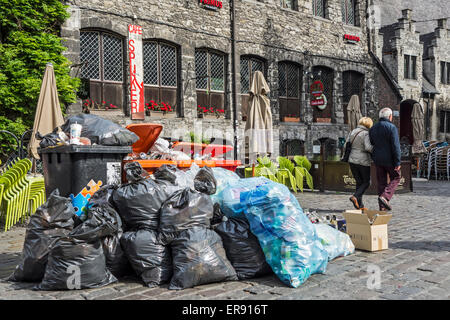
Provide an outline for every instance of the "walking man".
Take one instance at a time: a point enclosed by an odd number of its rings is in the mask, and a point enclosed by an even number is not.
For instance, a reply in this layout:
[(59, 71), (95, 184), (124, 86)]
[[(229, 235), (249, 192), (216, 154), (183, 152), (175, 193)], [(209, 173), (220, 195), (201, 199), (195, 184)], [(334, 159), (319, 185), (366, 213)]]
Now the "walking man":
[[(378, 200), (380, 211), (390, 211), (392, 208), (389, 202), (391, 199), (400, 181), (401, 175), (401, 156), (399, 136), (397, 128), (392, 123), (392, 110), (389, 108), (383, 108), (379, 113), (379, 121), (370, 129), (369, 134), (370, 141), (373, 146), (372, 157), (376, 167), (376, 171), (378, 190)], [(387, 178), (388, 174), (390, 181), (388, 185)]]

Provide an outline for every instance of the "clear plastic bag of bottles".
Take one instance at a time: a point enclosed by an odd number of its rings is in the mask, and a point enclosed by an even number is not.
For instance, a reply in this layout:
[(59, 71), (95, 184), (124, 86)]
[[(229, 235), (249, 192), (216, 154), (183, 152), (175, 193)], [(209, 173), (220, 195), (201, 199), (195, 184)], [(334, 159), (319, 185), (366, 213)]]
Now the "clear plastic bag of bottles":
[(328, 260), (330, 261), (340, 256), (346, 256), (355, 252), (355, 247), (350, 238), (347, 234), (340, 231), (326, 224), (322, 223), (318, 223), (313, 225), (320, 240), (325, 249), (328, 253)]
[(267, 262), (281, 281), (292, 287), (298, 287), (312, 274), (325, 272), (328, 260), (328, 255), (316, 233), (314, 226), (303, 212), (297, 200), (290, 192), (286, 186), (271, 181), (265, 178), (260, 178), (266, 181), (259, 181), (259, 185), (254, 185), (246, 191), (240, 193), (240, 202), (244, 208), (245, 215), (250, 224), (251, 232), (257, 236), (266, 258)]

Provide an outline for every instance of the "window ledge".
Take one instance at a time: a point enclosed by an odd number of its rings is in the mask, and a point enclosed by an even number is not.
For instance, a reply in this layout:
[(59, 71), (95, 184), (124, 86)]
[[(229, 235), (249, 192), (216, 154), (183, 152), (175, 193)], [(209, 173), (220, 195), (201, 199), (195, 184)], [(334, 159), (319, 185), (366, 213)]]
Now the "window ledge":
[(312, 16), (314, 20), (315, 19), (322, 22), (332, 23), (333, 21), (328, 18), (324, 18), (319, 16), (317, 16), (313, 14)]
[(344, 28), (352, 29), (356, 31), (362, 32), (362, 28), (361, 26), (357, 26), (343, 23), (341, 24), (345, 27)]
[(280, 7), (279, 6), (280, 10), (293, 13), (299, 13), (299, 11), (297, 10), (286, 8)]

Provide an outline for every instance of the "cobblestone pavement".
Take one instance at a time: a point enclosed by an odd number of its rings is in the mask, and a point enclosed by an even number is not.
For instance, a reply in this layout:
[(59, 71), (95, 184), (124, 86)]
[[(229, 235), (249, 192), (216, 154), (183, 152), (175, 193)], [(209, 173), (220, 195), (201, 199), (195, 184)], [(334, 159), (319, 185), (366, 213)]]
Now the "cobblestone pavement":
[[(389, 224), (389, 250), (373, 253), (357, 251), (352, 255), (336, 259), (328, 264), (326, 274), (314, 274), (302, 285), (298, 288), (287, 287), (274, 276), (268, 276), (250, 281), (238, 281), (210, 284), (179, 291), (168, 290), (167, 285), (155, 288), (147, 288), (136, 279), (126, 279), (103, 288), (71, 291), (31, 291), (34, 284), (12, 283), (0, 280), (0, 299), (131, 299), (135, 300), (156, 299), (256, 299), (260, 300), (271, 299), (427, 299), (450, 299), (450, 182), (414, 180), (414, 193), (395, 195), (391, 202), (393, 206), (393, 217)], [(25, 227), (16, 227), (6, 233), (0, 231), (0, 279), (9, 276), (19, 261), (25, 233)], [(297, 196), (303, 208), (309, 208), (339, 210), (350, 209), (349, 195), (344, 193), (327, 192), (327, 193), (306, 192)], [(381, 287), (377, 289), (369, 289), (367, 284), (369, 279), (368, 266), (378, 266), (381, 270)], [(366, 205), (370, 208), (377, 208), (376, 196), (367, 196)]]

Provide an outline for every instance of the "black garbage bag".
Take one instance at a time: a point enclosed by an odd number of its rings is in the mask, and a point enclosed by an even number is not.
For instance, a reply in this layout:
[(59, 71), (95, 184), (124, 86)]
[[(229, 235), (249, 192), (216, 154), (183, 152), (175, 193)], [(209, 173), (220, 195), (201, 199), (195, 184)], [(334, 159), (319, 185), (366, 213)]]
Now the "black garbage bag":
[(109, 184), (111, 185), (106, 185), (102, 187), (96, 192), (93, 194), (89, 200), (89, 204), (88, 207), (92, 207), (98, 205), (108, 204), (112, 204), (112, 200), (111, 198), (113, 193), (118, 187), (118, 185), (117, 185)]
[(74, 239), (69, 237), (65, 237), (57, 240), (51, 247), (44, 277), (41, 283), (33, 289), (40, 290), (66, 290), (79, 289), (98, 288), (116, 282), (117, 278), (107, 269), (102, 246), (100, 240), (94, 242), (88, 243), (84, 241)]
[(124, 165), (124, 169), (126, 173), (126, 178), (128, 182), (133, 182), (144, 179), (149, 177), (149, 175), (143, 168), (139, 162), (129, 162)]
[(85, 137), (90, 139), (92, 144), (115, 146), (129, 146), (136, 142), (139, 138), (136, 134), (111, 121), (92, 114), (80, 114), (69, 117), (66, 121), (60, 128), (68, 135), (70, 134), (70, 125), (77, 123), (82, 125), (81, 137)]
[(121, 237), (121, 243), (123, 250), (136, 274), (141, 277), (142, 281), (149, 287), (153, 287), (167, 282), (170, 280), (172, 273), (172, 267), (170, 247), (162, 245), (155, 230), (141, 229), (140, 230), (127, 232)]
[(218, 203), (214, 203), (213, 208), (213, 216), (211, 220), (210, 221), (210, 225), (215, 225), (222, 222), (224, 216), (225, 216), (220, 207), (220, 204)]
[(55, 146), (59, 144), (65, 142), (63, 141), (62, 141), (58, 134), (55, 132), (57, 130), (53, 130), (55, 131), (48, 134), (43, 136), (38, 132), (36, 132), (35, 136), (37, 140), (41, 140), (39, 144), (39, 147), (42, 148), (46, 148), (51, 146)]
[(206, 166), (202, 168), (201, 168), (197, 174), (194, 179), (194, 187), (197, 191), (210, 195), (214, 194), (216, 191), (217, 182), (214, 176), (214, 174), (211, 168)]
[(236, 273), (226, 255), (220, 236), (212, 230), (200, 227), (196, 227), (181, 232), (178, 238), (171, 243), (173, 262), (173, 275), (168, 289), (183, 289), (192, 287), (203, 284), (224, 281), (238, 280)]
[(180, 171), (175, 165), (163, 165), (157, 169), (153, 174), (153, 175), (157, 181), (160, 180), (169, 182), (174, 185), (176, 185), (177, 176), (177, 172)]
[(159, 222), (159, 212), (162, 205), (168, 197), (166, 190), (151, 179), (142, 179), (137, 181), (123, 185), (114, 191), (112, 198), (115, 207), (116, 207), (121, 218), (126, 227), (124, 230), (144, 228), (157, 229)]
[(120, 216), (110, 203), (104, 203), (99, 205), (95, 205), (87, 209), (87, 219), (81, 224), (74, 228), (70, 235), (71, 237), (89, 242), (98, 240), (106, 236), (110, 236), (118, 233), (122, 228), (122, 222)]
[(214, 229), (221, 237), (226, 253), (227, 257), (236, 271), (237, 275), (240, 280), (248, 279), (268, 274), (272, 272), (271, 268), (266, 261), (265, 256), (255, 235), (251, 234), (249, 223), (243, 219), (229, 218), (225, 221), (223, 221), (217, 225)]
[(9, 278), (10, 281), (36, 282), (41, 281), (44, 275), (45, 269), (47, 263), (50, 245), (60, 238), (68, 235), (72, 230), (74, 223), (73, 217), (75, 216), (75, 211), (69, 198), (59, 196), (59, 192), (56, 188), (50, 195), (47, 201), (41, 206), (36, 211), (30, 218), (30, 221), (27, 227), (21, 260), (14, 272)]
[(106, 266), (111, 273), (117, 278), (120, 278), (129, 275), (134, 274), (133, 270), (121, 246), (120, 239), (124, 233), (120, 230), (117, 234), (109, 236), (104, 237), (101, 241), (106, 261)]
[(159, 229), (163, 237), (165, 238), (164, 243), (170, 243), (171, 239), (170, 234), (176, 235), (178, 232), (195, 227), (201, 227), (210, 228), (210, 220), (213, 215), (213, 203), (209, 196), (189, 188), (184, 188), (173, 193), (164, 203), (161, 208)]

